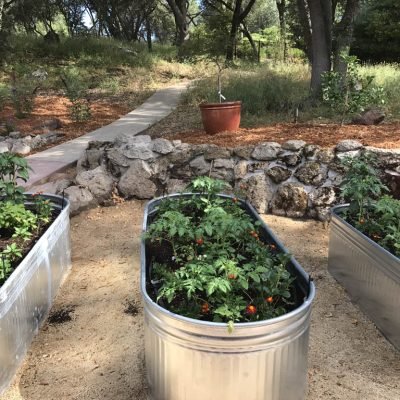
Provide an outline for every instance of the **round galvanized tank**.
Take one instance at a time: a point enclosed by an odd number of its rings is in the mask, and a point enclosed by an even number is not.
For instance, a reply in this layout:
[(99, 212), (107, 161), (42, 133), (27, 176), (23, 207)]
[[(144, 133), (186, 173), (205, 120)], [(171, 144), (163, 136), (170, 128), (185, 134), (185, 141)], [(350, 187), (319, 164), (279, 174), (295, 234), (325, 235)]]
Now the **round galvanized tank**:
[[(232, 334), (228, 332), (227, 324), (201, 321), (180, 316), (161, 307), (153, 301), (147, 292), (146, 275), (147, 266), (145, 244), (142, 240), (142, 266), (141, 288), (144, 301), (145, 319), (145, 352), (147, 375), (151, 398), (155, 400), (304, 400), (307, 384), (307, 359), (311, 306), (315, 293), (315, 287), (298, 263), (292, 258), (291, 265), (296, 271), (299, 283), (307, 284), (307, 292), (304, 297), (304, 302), (296, 309), (280, 317), (264, 321), (248, 323), (236, 323)], [(149, 203), (145, 211), (144, 230), (146, 230), (148, 216), (160, 199), (156, 199)], [(264, 223), (262, 228), (282, 251), (287, 251)], [(250, 205), (246, 204), (249, 212), (259, 219), (258, 215)]]

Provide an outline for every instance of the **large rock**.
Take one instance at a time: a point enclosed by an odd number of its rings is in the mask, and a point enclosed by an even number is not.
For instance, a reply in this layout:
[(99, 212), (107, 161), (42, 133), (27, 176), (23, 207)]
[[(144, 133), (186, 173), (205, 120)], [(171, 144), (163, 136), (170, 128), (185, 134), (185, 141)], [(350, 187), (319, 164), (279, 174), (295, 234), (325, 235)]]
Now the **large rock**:
[(249, 163), (248, 162), (244, 160), (241, 160), (235, 165), (234, 169), (234, 173), (235, 179), (243, 179), (246, 175), (248, 172), (248, 167)]
[(126, 168), (130, 166), (129, 160), (128, 158), (124, 156), (118, 148), (113, 147), (105, 151), (106, 152), (107, 158), (110, 164), (115, 167), (119, 170), (120, 167)]
[(114, 187), (114, 181), (110, 175), (100, 166), (93, 170), (85, 171), (78, 174), (76, 178), (76, 182), (81, 186), (86, 187), (93, 195), (100, 204), (102, 204), (110, 200)]
[(150, 178), (151, 178), (153, 174), (151, 168), (145, 161), (141, 160), (134, 160), (128, 170), (123, 174), (119, 182), (118, 187), (119, 191), (123, 197), (129, 198), (130, 197), (136, 197), (142, 199), (148, 199), (154, 197), (157, 191), (157, 188)]
[(82, 171), (88, 170), (95, 169), (101, 165), (105, 166), (106, 162), (105, 157), (106, 152), (111, 146), (111, 142), (90, 141), (88, 147), (79, 159), (77, 163), (77, 171), (78, 173)]
[(198, 156), (190, 162), (190, 166), (193, 171), (195, 175), (197, 175), (201, 176), (210, 173), (211, 163), (206, 161), (204, 157), (205, 156)]
[(56, 118), (45, 119), (39, 126), (36, 127), (52, 130), (56, 130), (61, 128), (62, 126), (62, 122), (60, 119)]
[(322, 163), (328, 164), (332, 162), (334, 160), (335, 156), (335, 154), (333, 150), (331, 149), (322, 149), (318, 151), (316, 155), (316, 160)]
[(327, 172), (318, 162), (310, 161), (305, 163), (298, 168), (295, 173), (295, 177), (301, 182), (307, 185), (317, 185), (321, 184), (326, 177)]
[(7, 135), (11, 138), (14, 139), (18, 139), (22, 138), (22, 136), (21, 132), (17, 131), (12, 131), (14, 132), (11, 132)]
[(220, 147), (215, 145), (210, 145), (206, 151), (204, 153), (204, 159), (208, 161), (218, 159), (227, 159), (231, 157), (231, 150), (228, 149), (224, 147)]
[(300, 164), (302, 160), (301, 152), (291, 152), (287, 151), (279, 155), (279, 157), (287, 166), (292, 167), (296, 166)]
[(249, 201), (255, 208), (258, 212), (263, 213), (267, 212), (269, 208), (269, 203), (273, 196), (274, 190), (273, 186), (269, 179), (266, 176), (264, 172), (257, 172), (259, 173), (250, 174), (241, 181), (238, 187), (245, 192)]
[(97, 206), (97, 202), (92, 194), (89, 190), (85, 188), (81, 188), (77, 186), (72, 186), (64, 190), (65, 196), (69, 199), (70, 203), (70, 213), (72, 216), (77, 214), (84, 210), (92, 208)]
[(336, 195), (335, 190), (331, 187), (321, 187), (312, 191), (309, 196), (312, 206), (317, 207), (327, 207), (333, 205), (336, 200)]
[(41, 147), (47, 144), (47, 141), (40, 136), (42, 135), (37, 135), (33, 137), (30, 143), (30, 145), (32, 149), (36, 149)]
[(308, 197), (307, 193), (305, 189), (302, 185), (293, 183), (288, 183), (279, 187), (272, 201), (271, 206), (273, 214), (291, 217), (303, 217), (306, 213), (308, 201)]
[(152, 141), (152, 150), (155, 152), (163, 155), (168, 154), (174, 151), (174, 147), (172, 143), (169, 141), (165, 139), (161, 138), (158, 138)]
[(276, 166), (271, 168), (266, 171), (267, 175), (276, 183), (280, 183), (287, 180), (291, 176), (292, 172), (288, 169), (280, 166)]
[(274, 142), (267, 142), (259, 144), (255, 147), (252, 156), (254, 159), (259, 160), (267, 161), (274, 160), (276, 159), (281, 149), (281, 147), (278, 143)]
[(14, 153), (22, 155), (26, 155), (30, 153), (32, 148), (21, 140), (19, 140), (15, 142), (12, 147), (11, 152)]
[(337, 144), (335, 148), (337, 152), (345, 152), (357, 150), (363, 148), (363, 144), (360, 142), (356, 140), (342, 140)]
[(396, 170), (400, 165), (400, 149), (385, 149), (370, 147), (366, 147), (367, 154), (374, 154), (377, 158), (377, 164), (380, 168), (385, 169)]
[(144, 143), (130, 143), (132, 144), (127, 144), (120, 147), (120, 150), (123, 155), (129, 159), (133, 159), (148, 160), (152, 159), (156, 156), (155, 155), (151, 149), (151, 145)]
[(10, 149), (10, 144), (6, 142), (0, 142), (0, 153), (4, 153), (9, 151)]
[(233, 149), (233, 152), (237, 157), (242, 158), (246, 160), (250, 160), (251, 158), (251, 156), (254, 150), (254, 146), (240, 146)]
[(320, 146), (316, 145), (309, 144), (305, 146), (303, 150), (303, 153), (307, 160), (314, 160), (316, 156), (320, 149)]
[(146, 135), (140, 135), (136, 136), (129, 134), (122, 134), (118, 135), (115, 141), (115, 147), (119, 148), (120, 152), (129, 159), (151, 160), (155, 158), (155, 154), (152, 150), (153, 144), (150, 136)]
[(114, 142), (115, 147), (119, 147), (132, 143), (137, 144), (141, 143), (142, 144), (148, 144), (150, 145), (152, 140), (150, 136), (148, 135), (136, 135), (129, 133), (122, 133), (117, 136)]
[(215, 159), (213, 163), (213, 167), (216, 168), (234, 169), (234, 163), (232, 159)]
[(359, 115), (354, 118), (353, 117), (352, 123), (360, 125), (376, 125), (381, 123), (385, 119), (385, 115), (383, 111), (376, 109), (371, 109), (363, 112)]
[(191, 146), (189, 144), (183, 143), (183, 144), (177, 147), (175, 151), (171, 153), (167, 156), (170, 163), (176, 165), (182, 165), (187, 163), (194, 157)]
[(57, 132), (48, 132), (46, 133), (41, 135), (41, 137), (44, 141), (45, 139), (46, 144), (51, 144), (57, 142), (64, 134)]
[(286, 150), (293, 151), (298, 151), (302, 149), (306, 144), (306, 142), (302, 140), (290, 140), (283, 143), (282, 148)]

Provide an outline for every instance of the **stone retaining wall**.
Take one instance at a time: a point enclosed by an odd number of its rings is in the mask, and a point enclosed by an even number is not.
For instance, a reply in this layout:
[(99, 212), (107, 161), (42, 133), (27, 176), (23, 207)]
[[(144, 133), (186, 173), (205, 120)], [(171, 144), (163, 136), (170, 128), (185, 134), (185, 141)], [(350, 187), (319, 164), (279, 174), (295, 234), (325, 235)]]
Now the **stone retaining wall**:
[(191, 145), (176, 141), (169, 141), (161, 138), (153, 140), (148, 136), (130, 136), (125, 134), (118, 137), (114, 143), (91, 142), (83, 157), (78, 162), (76, 179), (74, 184), (65, 190), (66, 195), (70, 198), (73, 204), (73, 212), (100, 204), (105, 205), (110, 203), (115, 190), (124, 198), (149, 199), (159, 195), (181, 191), (193, 177), (207, 175), (227, 181), (239, 195), (247, 197), (259, 212), (294, 217), (309, 217), (323, 220), (327, 218), (330, 207), (338, 201), (338, 186), (342, 179), (342, 168), (339, 161), (346, 156), (356, 157), (365, 151), (375, 153), (378, 157), (380, 168), (400, 171), (400, 149), (390, 151), (367, 147), (356, 141), (348, 140), (340, 142), (334, 149), (325, 149), (297, 140), (288, 141), (282, 145), (272, 142), (261, 143), (257, 145), (234, 148), (224, 148), (213, 145)]

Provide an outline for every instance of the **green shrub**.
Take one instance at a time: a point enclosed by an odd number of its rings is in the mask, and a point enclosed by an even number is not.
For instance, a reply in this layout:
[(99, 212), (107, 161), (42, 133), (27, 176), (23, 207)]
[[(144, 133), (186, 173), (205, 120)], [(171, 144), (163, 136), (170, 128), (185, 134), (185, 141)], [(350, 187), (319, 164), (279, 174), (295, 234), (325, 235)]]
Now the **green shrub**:
[(61, 76), (61, 79), (66, 89), (65, 93), (71, 103), (69, 110), (70, 116), (73, 121), (82, 122), (91, 118), (91, 112), (90, 103), (88, 97), (88, 90), (89, 82), (76, 67), (65, 68)]
[(347, 63), (347, 72), (344, 74), (337, 72), (328, 72), (322, 75), (322, 89), (323, 101), (333, 109), (344, 117), (350, 115), (363, 111), (368, 107), (375, 106), (382, 106), (384, 103), (384, 92), (383, 88), (374, 84), (374, 76), (370, 75), (362, 75), (359, 71), (359, 66), (357, 58), (353, 56), (342, 56), (343, 60)]

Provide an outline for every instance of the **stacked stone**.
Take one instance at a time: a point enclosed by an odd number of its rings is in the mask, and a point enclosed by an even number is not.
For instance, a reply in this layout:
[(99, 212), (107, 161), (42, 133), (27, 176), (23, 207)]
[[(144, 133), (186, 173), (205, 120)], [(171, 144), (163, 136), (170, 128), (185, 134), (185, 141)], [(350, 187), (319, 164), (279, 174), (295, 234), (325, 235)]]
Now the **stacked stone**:
[(28, 155), (31, 151), (45, 146), (56, 142), (61, 138), (62, 134), (54, 132), (49, 132), (44, 134), (33, 136), (28, 135), (24, 137), (19, 131), (15, 131), (0, 137), (0, 153), (8, 152), (15, 153), (22, 155)]
[(74, 185), (65, 191), (72, 201), (74, 212), (99, 204), (109, 204), (114, 189), (124, 198), (149, 199), (159, 195), (181, 191), (196, 176), (207, 175), (224, 180), (230, 184), (232, 190), (241, 192), (260, 213), (271, 213), (291, 217), (309, 217), (324, 220), (328, 217), (330, 207), (338, 201), (338, 187), (342, 179), (341, 159), (346, 156), (355, 157), (366, 151), (377, 153), (382, 169), (395, 169), (400, 167), (400, 150), (389, 151), (366, 147), (357, 141), (347, 140), (341, 142), (333, 149), (326, 149), (297, 140), (291, 140), (281, 145), (274, 142), (267, 142), (252, 146), (244, 146), (232, 149), (209, 144), (205, 145), (189, 145), (178, 140), (170, 141), (161, 138), (152, 140), (150, 136), (133, 136), (125, 134), (118, 137), (114, 143), (92, 142), (78, 163), (78, 173)]

